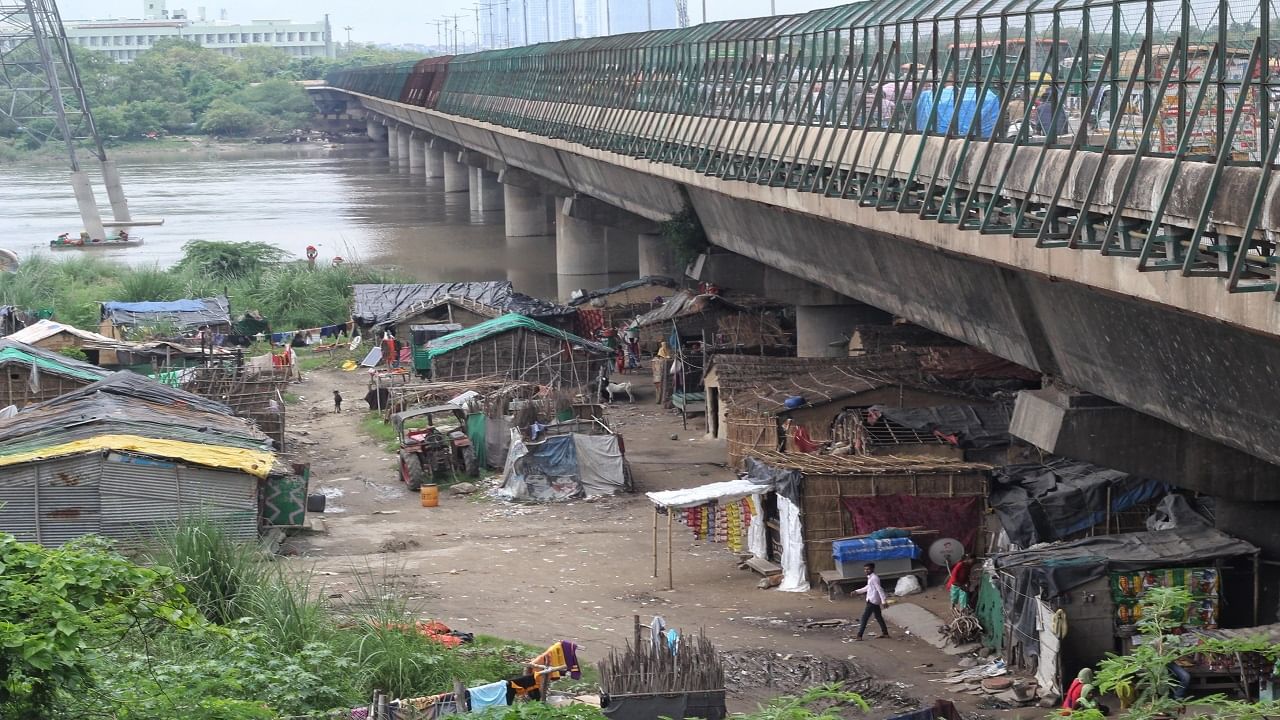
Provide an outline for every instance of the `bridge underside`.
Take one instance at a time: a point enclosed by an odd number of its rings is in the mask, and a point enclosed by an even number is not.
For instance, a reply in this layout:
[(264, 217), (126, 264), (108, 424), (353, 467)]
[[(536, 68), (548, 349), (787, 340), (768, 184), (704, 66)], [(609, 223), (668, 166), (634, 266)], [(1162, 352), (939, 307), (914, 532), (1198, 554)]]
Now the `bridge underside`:
[[(1035, 248), (1032, 240), (968, 233), (894, 213), (844, 209), (858, 203), (817, 197), (808, 205), (789, 190), (723, 180), (638, 159), (576, 147), (498, 127), (361, 96), (365, 107), (564, 186), (648, 218), (663, 219), (691, 204), (716, 245), (872, 305), (1198, 435), (1244, 452), (1238, 484), (1226, 489), (1216, 477), (1213, 492), (1246, 500), (1280, 500), (1280, 471), (1253, 458), (1280, 465), (1280, 448), (1273, 440), (1280, 343), (1260, 328), (1275, 327), (1275, 303), (1258, 295), (1228, 295), (1196, 279), (1135, 273), (1128, 259)], [(1195, 488), (1194, 477), (1180, 479), (1180, 484)], [(1241, 320), (1232, 325), (1205, 315)]]

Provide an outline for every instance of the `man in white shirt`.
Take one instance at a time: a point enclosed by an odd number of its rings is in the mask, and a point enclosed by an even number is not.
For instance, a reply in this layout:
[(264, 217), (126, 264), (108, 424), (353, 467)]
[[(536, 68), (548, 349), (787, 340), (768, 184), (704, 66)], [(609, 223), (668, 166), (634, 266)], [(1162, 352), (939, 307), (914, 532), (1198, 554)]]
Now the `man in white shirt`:
[(857, 589), (856, 593), (866, 595), (866, 605), (863, 612), (856, 640), (862, 641), (869, 620), (873, 615), (878, 623), (881, 630), (881, 637), (888, 638), (889, 634), (882, 613), (881, 607), (885, 601), (886, 595), (881, 585), (879, 577), (875, 573), (875, 563), (867, 563), (863, 568), (868, 582), (863, 588)]

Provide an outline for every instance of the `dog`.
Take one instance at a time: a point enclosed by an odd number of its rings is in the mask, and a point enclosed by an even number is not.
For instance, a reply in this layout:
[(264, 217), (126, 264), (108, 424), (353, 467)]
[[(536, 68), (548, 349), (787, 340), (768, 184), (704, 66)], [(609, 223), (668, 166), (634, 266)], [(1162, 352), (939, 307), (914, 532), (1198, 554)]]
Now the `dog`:
[(608, 397), (609, 403), (613, 402), (615, 395), (625, 393), (628, 397), (630, 402), (634, 403), (634, 398), (632, 394), (632, 382), (624, 382), (622, 383), (609, 383), (605, 385), (605, 391)]

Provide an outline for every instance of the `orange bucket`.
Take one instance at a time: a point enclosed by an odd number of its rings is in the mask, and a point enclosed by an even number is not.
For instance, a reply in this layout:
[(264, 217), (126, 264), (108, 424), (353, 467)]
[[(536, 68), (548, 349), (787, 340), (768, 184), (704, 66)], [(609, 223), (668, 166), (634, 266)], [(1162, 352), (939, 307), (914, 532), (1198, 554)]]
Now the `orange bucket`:
[(420, 492), (421, 507), (434, 507), (438, 506), (439, 490), (438, 485), (432, 484), (421, 485)]

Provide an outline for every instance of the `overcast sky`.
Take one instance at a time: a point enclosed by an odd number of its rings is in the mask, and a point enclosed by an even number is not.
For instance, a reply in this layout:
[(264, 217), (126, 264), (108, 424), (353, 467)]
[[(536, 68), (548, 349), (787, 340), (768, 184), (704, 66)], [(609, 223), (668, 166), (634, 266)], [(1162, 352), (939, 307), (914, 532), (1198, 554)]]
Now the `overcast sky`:
[[(471, 15), (479, 0), (236, 0), (167, 0), (169, 10), (186, 9), (194, 17), (198, 6), (206, 7), (207, 18), (218, 18), (218, 9), (226, 9), (230, 20), (247, 21), (257, 19), (289, 19), (299, 21), (320, 20), (326, 12), (330, 15), (337, 39), (345, 41), (344, 27), (350, 25), (352, 41), (398, 44), (412, 43), (435, 44), (436, 27), (427, 25), (428, 21), (455, 14)], [(58, 4), (63, 20), (142, 16), (143, 0), (61, 0)], [(707, 14), (710, 20), (763, 16), (770, 13), (770, 0), (706, 0)], [(775, 0), (778, 14), (799, 12), (847, 3), (851, 0)], [(703, 0), (688, 0), (691, 21), (700, 23)], [(521, 0), (512, 0), (514, 9)], [(630, 2), (642, 2), (646, 0), (626, 0)]]

